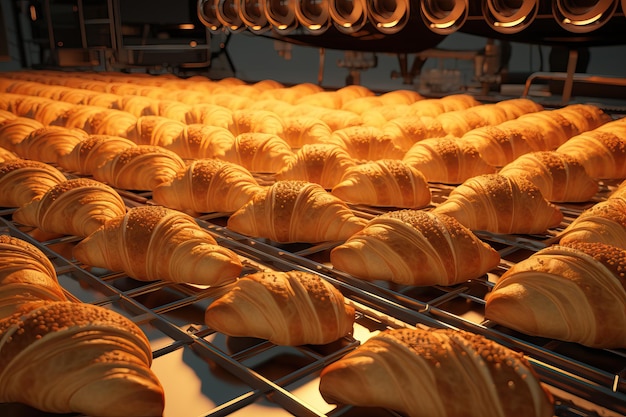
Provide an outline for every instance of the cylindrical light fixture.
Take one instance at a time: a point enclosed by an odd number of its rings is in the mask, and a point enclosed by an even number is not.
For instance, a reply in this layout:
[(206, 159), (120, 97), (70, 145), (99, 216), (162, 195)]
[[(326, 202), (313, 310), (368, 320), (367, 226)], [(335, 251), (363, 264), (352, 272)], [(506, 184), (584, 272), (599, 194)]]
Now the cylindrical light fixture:
[(295, 13), (298, 23), (310, 33), (313, 34), (319, 34), (325, 32), (330, 25), (329, 0), (300, 0), (295, 3)]
[(237, 0), (214, 0), (217, 5), (217, 17), (224, 27), (228, 29), (229, 31), (234, 33), (243, 31), (246, 28), (243, 22), (239, 16), (238, 7), (239, 6)]
[(618, 0), (554, 0), (553, 5), (553, 13), (554, 17), (561, 27), (571, 32), (578, 33), (587, 33), (595, 30), (602, 26), (614, 16), (618, 4)]
[(366, 0), (330, 0), (329, 5), (329, 12), (332, 23), (340, 32), (347, 34), (351, 34), (360, 30), (367, 22), (367, 7)]
[(393, 34), (398, 32), (404, 28), (409, 20), (411, 11), (410, 4), (410, 0), (368, 0), (367, 5), (369, 20), (377, 30), (385, 34)]
[(464, 23), (467, 18), (469, 10), (468, 0), (422, 0), (420, 8), (420, 12), (423, 20), (427, 27), (436, 33), (446, 35), (457, 31)]
[(483, 0), (482, 11), (484, 17), (486, 21), (495, 31), (505, 34), (512, 34), (520, 32), (530, 25), (536, 18), (539, 7), (539, 0)]
[(197, 11), (198, 17), (202, 24), (206, 26), (211, 33), (216, 33), (221, 31), (223, 27), (220, 21), (217, 16), (217, 5), (215, 0), (197, 0)]
[(267, 19), (265, 12), (265, 5), (264, 0), (238, 0), (239, 2), (238, 9), (239, 17), (244, 24), (251, 32), (259, 34), (264, 32), (270, 29), (270, 24)]
[(297, 0), (265, 0), (265, 11), (266, 17), (272, 26), (272, 29), (281, 34), (286, 34), (292, 32), (298, 25), (295, 12)]

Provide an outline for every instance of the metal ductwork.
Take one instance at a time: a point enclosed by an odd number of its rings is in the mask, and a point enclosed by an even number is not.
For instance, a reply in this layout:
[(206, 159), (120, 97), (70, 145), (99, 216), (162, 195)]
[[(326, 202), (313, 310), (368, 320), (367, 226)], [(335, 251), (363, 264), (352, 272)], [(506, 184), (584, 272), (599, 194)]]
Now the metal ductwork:
[(504, 34), (513, 34), (521, 32), (534, 22), (539, 10), (539, 0), (483, 0), (482, 13), (486, 23), (495, 31)]
[(368, 18), (374, 27), (382, 33), (387, 34), (392, 34), (397, 33), (403, 29), (409, 21), (412, 13), (410, 0), (368, 0), (367, 3)]
[(330, 0), (329, 5), (329, 12), (333, 25), (341, 32), (345, 34), (351, 34), (360, 30), (368, 23), (367, 8), (366, 0)]
[(265, 9), (266, 17), (272, 28), (277, 34), (282, 35), (288, 34), (298, 27), (298, 23), (295, 12), (296, 6), (298, 0), (265, 0)]
[(248, 30), (256, 34), (259, 34), (268, 31), (271, 27), (265, 12), (265, 4), (263, 0), (239, 0), (238, 9), (239, 17)]
[(588, 33), (596, 30), (601, 27), (614, 16), (618, 5), (618, 0), (555, 0), (553, 7), (553, 15), (558, 24), (567, 31), (575, 33)]
[(469, 7), (468, 0), (426, 0), (421, 2), (420, 11), (422, 18), (427, 27), (434, 32), (439, 34), (446, 35), (457, 31), (466, 21), (469, 11)]

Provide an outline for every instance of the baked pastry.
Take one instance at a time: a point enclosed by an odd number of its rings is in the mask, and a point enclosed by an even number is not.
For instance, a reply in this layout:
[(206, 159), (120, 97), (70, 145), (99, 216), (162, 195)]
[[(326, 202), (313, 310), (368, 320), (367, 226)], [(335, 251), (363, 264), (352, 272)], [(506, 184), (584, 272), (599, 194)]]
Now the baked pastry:
[(95, 117), (90, 120), (90, 127), (85, 129), (88, 133), (93, 134), (106, 135), (124, 137), (128, 137), (131, 130), (136, 126), (137, 118), (130, 113), (124, 111), (113, 109), (105, 109), (104, 112), (97, 113)]
[(158, 206), (140, 206), (129, 209), (126, 214), (109, 220), (100, 228), (75, 245), (73, 253), (77, 260), (89, 266), (101, 267), (113, 271), (122, 271), (132, 278), (143, 281), (159, 280), (215, 286), (221, 285), (232, 281), (238, 277), (242, 269), (241, 262), (235, 253), (227, 248), (220, 246), (209, 232), (199, 226), (192, 217), (181, 212)]
[(597, 242), (604, 243), (626, 249), (626, 199), (618, 198), (614, 197), (594, 204), (589, 208), (585, 210), (578, 216), (558, 235), (559, 241), (562, 245), (567, 245), (571, 243), (579, 241), (586, 242)]
[(374, 127), (361, 125), (335, 130), (323, 143), (331, 143), (339, 145), (347, 151), (354, 160), (361, 161), (369, 161), (381, 159), (402, 159), (404, 152), (394, 143), (390, 137), (385, 136), (381, 129)]
[(276, 181), (276, 182), (262, 191), (257, 193), (245, 205), (230, 216), (227, 222), (227, 227), (236, 232), (250, 236), (269, 239), (280, 243), (299, 242), (315, 243), (315, 242), (344, 240), (365, 226), (366, 220), (356, 216), (344, 202), (327, 191), (318, 184), (303, 181), (291, 180)]
[(250, 132), (237, 135), (234, 140), (231, 147), (224, 154), (223, 159), (229, 162), (235, 163), (240, 165), (252, 172), (274, 173), (283, 169), (294, 156), (290, 146), (287, 142), (275, 134), (256, 132)]
[(492, 247), (483, 242), (468, 229), (451, 217), (421, 210), (400, 210), (385, 213), (370, 220), (364, 228), (350, 237), (346, 242), (333, 248), (330, 254), (330, 259), (333, 267), (359, 278), (372, 281), (377, 280), (391, 281), (399, 284), (419, 286), (438, 285), (452, 285), (480, 277), (499, 264), (500, 256)]
[(7, 235), (0, 235), (0, 320), (9, 316), (15, 312), (20, 304), (31, 301), (40, 300), (65, 301), (67, 299), (58, 281), (55, 269), (49, 258), (37, 247), (24, 240)]
[(394, 159), (379, 159), (350, 167), (345, 172), (339, 183), (332, 188), (332, 194), (349, 203), (383, 207), (414, 208), (426, 207), (430, 204), (432, 195), (425, 177), (420, 171), (400, 160)]
[(43, 128), (43, 125), (37, 120), (24, 117), (17, 117), (13, 119), (8, 119), (0, 122), (0, 146), (11, 151), (15, 151), (15, 146), (29, 135), (33, 131), (37, 129)]
[(626, 296), (624, 272), (626, 265), (626, 250), (598, 242), (550, 246), (517, 263), (504, 273), (486, 298), (485, 317), (499, 324), (525, 334), (578, 343), (586, 346), (600, 348), (626, 348)]
[(419, 100), (409, 105), (409, 108), (406, 114), (422, 116), (435, 117), (443, 113), (451, 111), (466, 109), (473, 106), (481, 105), (481, 103), (472, 96), (467, 94), (453, 94), (439, 98), (435, 98)]
[(220, 158), (224, 158), (227, 151), (232, 148), (235, 138), (227, 128), (213, 126), (202, 124), (189, 124), (184, 127), (180, 134), (176, 136), (170, 144), (163, 146), (174, 152), (184, 159)]
[(233, 121), (232, 110), (225, 107), (214, 104), (198, 102), (198, 103), (192, 105), (188, 112), (186, 114), (185, 122), (188, 124), (203, 124), (228, 129), (228, 127), (232, 125)]
[(22, 304), (13, 315), (0, 322), (0, 402), (13, 402), (22, 403), (46, 412), (57, 413), (76, 412), (80, 414), (117, 417), (150, 416), (162, 415), (164, 407), (164, 392), (159, 380), (150, 368), (152, 361), (152, 353), (149, 341), (136, 324), (113, 310), (90, 304), (64, 301), (39, 301)]
[(143, 116), (138, 118), (136, 123), (127, 133), (126, 137), (139, 145), (149, 145), (162, 146), (166, 147), (175, 142), (182, 133), (186, 125), (181, 122), (157, 115)]
[(294, 270), (285, 272), (277, 271), (256, 272), (239, 279), (226, 293), (209, 305), (205, 313), (205, 322), (210, 328), (230, 336), (262, 338), (278, 345), (295, 346), (307, 344), (327, 344), (352, 333), (355, 317), (355, 308), (346, 304), (343, 294), (331, 284), (316, 274)]
[(87, 138), (88, 134), (82, 130), (73, 128), (68, 128), (57, 126), (47, 126), (42, 128), (34, 130), (25, 138), (15, 145), (15, 152), (21, 157), (25, 159), (31, 159), (49, 163), (58, 163), (59, 159), (70, 152), (81, 141)]
[(0, 163), (0, 189), (3, 191), (0, 194), (0, 207), (19, 207), (29, 202), (34, 198), (43, 194), (50, 188), (55, 185), (63, 182), (67, 179), (62, 172), (50, 165), (42, 162), (17, 158)]
[(318, 118), (305, 115), (299, 116), (289, 116), (283, 118), (283, 131), (281, 136), (293, 149), (298, 149), (307, 144), (311, 144), (320, 143), (323, 139), (328, 137), (332, 132), (331, 128), (325, 122)]
[(582, 202), (589, 201), (599, 190), (599, 183), (588, 175), (583, 165), (576, 159), (569, 155), (554, 151), (541, 151), (524, 154), (502, 168), (499, 172), (502, 175), (514, 177), (525, 177), (535, 184), (541, 191), (543, 196), (550, 202)]
[(447, 136), (443, 126), (433, 118), (414, 115), (409, 116), (403, 116), (391, 119), (381, 126), (382, 131), (383, 129), (384, 136), (390, 138), (393, 143), (404, 152), (408, 151), (414, 144), (428, 138), (435, 138)]
[(231, 213), (242, 207), (254, 194), (262, 189), (258, 182), (249, 171), (240, 165), (216, 159), (197, 159), (178, 172), (170, 181), (161, 184), (153, 190), (153, 199), (155, 203), (174, 209), (190, 213), (199, 213), (222, 212)]
[(334, 186), (339, 183), (346, 170), (356, 165), (356, 163), (345, 149), (336, 144), (324, 143), (317, 143), (315, 144), (306, 144), (296, 151), (295, 157), (290, 160), (287, 165), (275, 174), (276, 180), (299, 180), (311, 182), (319, 184), (326, 189), (330, 189)]
[(468, 142), (460, 141), (455, 138), (447, 137), (425, 139), (417, 142), (404, 154), (403, 161), (421, 172), (429, 182), (436, 182), (448, 184), (460, 184), (468, 179), (479, 175), (496, 173), (497, 169), (485, 161), (475, 147)]
[(17, 155), (13, 152), (1, 147), (0, 148), (0, 163), (4, 162), (9, 160), (18, 159), (18, 155)]
[(105, 135), (89, 135), (87, 138), (79, 142), (73, 147), (69, 153), (61, 156), (58, 160), (58, 164), (63, 170), (81, 175), (92, 175), (95, 168), (100, 166), (109, 159), (113, 157), (118, 153), (125, 149), (137, 146), (135, 143), (128, 139), (121, 137)]
[(557, 151), (571, 156), (577, 159), (584, 167), (586, 171), (591, 177), (601, 179), (622, 179), (626, 177), (626, 122), (620, 120), (607, 123), (593, 130), (587, 131), (571, 138), (566, 142), (558, 147)]
[[(528, 361), (522, 355), (482, 336), (460, 330), (446, 329), (413, 329), (403, 328), (383, 331), (369, 339), (365, 343), (322, 370), (319, 388), (321, 395), (327, 402), (367, 407), (380, 407), (395, 410), (410, 417), (441, 417), (454, 416), (483, 417), (518, 416), (551, 417), (554, 413), (553, 397), (541, 382)], [(465, 394), (450, 398), (457, 391)]]
[(86, 237), (105, 223), (109, 219), (122, 215), (126, 212), (125, 203), (117, 192), (106, 184), (87, 178), (79, 178), (68, 180), (53, 186), (43, 195), (35, 197), (30, 201), (13, 212), (13, 221), (23, 225), (33, 226), (45, 232)]
[(563, 218), (563, 214), (558, 207), (546, 200), (538, 187), (525, 178), (513, 178), (498, 174), (486, 174), (470, 178), (450, 192), (449, 197), (434, 209), (435, 213), (448, 215), (457, 219), (460, 223), (474, 231), (486, 231), (494, 233), (519, 234), (545, 233), (549, 228), (558, 226)]
[(160, 99), (152, 101), (151, 106), (153, 114), (167, 118), (176, 121), (183, 123), (186, 123), (186, 115), (191, 109), (191, 105), (174, 100), (168, 99)]
[(254, 110), (243, 108), (244, 109), (234, 110), (232, 116), (233, 120), (231, 125), (229, 126), (229, 130), (236, 136), (243, 133), (254, 132), (278, 135), (278, 136), (282, 135), (283, 129), (283, 125), (282, 118), (272, 111), (266, 110)]
[(185, 162), (175, 153), (160, 146), (144, 145), (139, 145), (123, 149), (100, 165), (93, 168), (93, 176), (96, 180), (104, 182), (113, 187), (126, 190), (152, 190), (157, 186), (172, 179), (176, 173), (185, 167)]

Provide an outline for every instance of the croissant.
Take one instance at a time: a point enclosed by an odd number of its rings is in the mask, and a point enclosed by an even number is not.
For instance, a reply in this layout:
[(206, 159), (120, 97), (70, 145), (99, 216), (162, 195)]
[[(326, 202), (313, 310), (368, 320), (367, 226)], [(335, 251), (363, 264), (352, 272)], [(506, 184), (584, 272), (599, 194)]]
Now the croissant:
[(4, 148), (0, 147), (0, 163), (10, 160), (18, 159), (18, 155)]
[(232, 125), (233, 119), (232, 110), (225, 107), (209, 103), (197, 103), (192, 105), (186, 115), (185, 123), (190, 124), (203, 124), (228, 129), (228, 127)]
[(482, 104), (472, 96), (467, 94), (453, 94), (440, 98), (419, 100), (409, 105), (409, 108), (407, 114), (414, 115), (431, 117), (435, 117), (445, 112), (465, 109)]
[(69, 103), (62, 102), (51, 100), (47, 100), (46, 102), (42, 103), (32, 110), (32, 119), (33, 119), (39, 122), (44, 126), (55, 125), (57, 121), (63, 118), (66, 113), (72, 109), (76, 105)]
[(330, 189), (334, 186), (339, 183), (346, 170), (356, 165), (356, 163), (345, 149), (337, 145), (328, 143), (318, 143), (314, 144), (306, 144), (296, 151), (295, 158), (291, 159), (284, 168), (277, 172), (275, 176), (277, 180), (299, 180), (311, 182), (319, 184), (326, 189)]
[(263, 110), (239, 109), (233, 111), (233, 121), (229, 128), (230, 131), (236, 136), (243, 133), (254, 132), (277, 135), (281, 136), (284, 128), (282, 118), (272, 111)]
[(107, 220), (124, 214), (126, 210), (124, 202), (118, 193), (106, 184), (87, 178), (69, 179), (52, 187), (45, 194), (35, 197), (13, 213), (13, 220), (19, 224), (33, 226), (45, 232), (84, 237), (90, 234), (101, 226)]
[(58, 163), (59, 159), (70, 152), (78, 143), (88, 137), (87, 133), (79, 129), (59, 127), (60, 126), (48, 126), (34, 130), (23, 140), (15, 145), (15, 152), (21, 157), (25, 159), (31, 159), (49, 163)]
[(542, 194), (549, 202), (582, 202), (589, 201), (599, 190), (599, 183), (589, 176), (583, 165), (574, 158), (568, 155), (554, 151), (541, 151), (524, 154), (502, 168), (499, 172), (502, 175), (514, 177), (523, 176), (531, 181), (541, 190)]
[(164, 392), (159, 380), (150, 368), (152, 357), (151, 347), (145, 335), (132, 321), (109, 309), (89, 304), (64, 301), (37, 301), (21, 305), (17, 312), (0, 323), (0, 351), (2, 359), (0, 363), (0, 402), (15, 402), (22, 403), (46, 412), (59, 413), (77, 412), (81, 414), (112, 417), (161, 416), (164, 408)]
[(409, 116), (403, 116), (394, 118), (383, 124), (381, 128), (385, 137), (390, 139), (398, 148), (405, 152), (409, 150), (414, 144), (428, 138), (444, 137), (446, 134), (441, 124), (436, 122), (433, 118), (414, 115)]
[(174, 209), (190, 213), (233, 212), (242, 207), (257, 192), (262, 188), (249, 171), (240, 165), (215, 159), (199, 159), (193, 161), (185, 168), (177, 173), (171, 181), (161, 184), (153, 190), (153, 199), (155, 203)]
[(136, 126), (137, 121), (137, 117), (127, 112), (114, 109), (105, 109), (105, 111), (97, 114), (90, 122), (90, 128), (85, 130), (91, 134), (108, 135), (112, 136), (127, 137), (129, 136), (129, 132)]
[(84, 130), (88, 133), (91, 134), (95, 133), (93, 127), (92, 122), (96, 120), (99, 113), (103, 113), (107, 110), (101, 107), (84, 105), (74, 105), (61, 117), (53, 122), (52, 125), (65, 127), (68, 128), (76, 128)]
[(4, 319), (14, 313), (20, 304), (31, 301), (40, 300), (62, 301), (67, 300), (63, 291), (58, 281), (56, 272), (52, 263), (40, 249), (24, 240), (6, 235), (0, 235), (0, 319)]
[(6, 120), (11, 120), (17, 118), (18, 116), (11, 112), (7, 110), (0, 110), (0, 123)]
[(62, 172), (50, 165), (42, 162), (17, 158), (0, 163), (0, 189), (3, 191), (0, 194), (0, 207), (19, 207), (29, 202), (34, 198), (45, 193), (50, 188), (55, 185), (63, 182), (67, 179)]
[(33, 119), (22, 117), (17, 117), (13, 119), (8, 119), (0, 122), (0, 146), (10, 151), (15, 151), (17, 144), (23, 140), (33, 131), (44, 127), (41, 123)]
[(600, 242), (626, 249), (626, 199), (618, 198), (614, 197), (597, 203), (585, 210), (568, 225), (559, 236), (559, 241), (563, 246), (577, 241), (588, 242)]
[(306, 144), (312, 144), (319, 143), (325, 138), (329, 137), (332, 131), (328, 124), (318, 118), (305, 115), (299, 116), (290, 116), (282, 118), (284, 127), (281, 137), (293, 148), (299, 149)]
[(182, 131), (166, 148), (174, 152), (184, 159), (219, 158), (224, 158), (227, 151), (232, 148), (235, 138), (231, 132), (225, 128), (200, 124), (192, 124), (184, 127)]
[(525, 334), (578, 343), (589, 347), (606, 348), (626, 348), (626, 282), (623, 271), (626, 266), (626, 250), (601, 243), (578, 243), (566, 246), (551, 246), (541, 250), (507, 270), (486, 297), (485, 317), (499, 324)]
[(191, 109), (191, 105), (180, 102), (175, 100), (164, 99), (152, 100), (151, 106), (154, 114), (182, 123), (186, 123), (186, 115)]
[(478, 239), (472, 232), (451, 217), (420, 210), (400, 210), (385, 213), (370, 220), (364, 228), (352, 236), (344, 243), (332, 249), (330, 259), (333, 267), (362, 279), (391, 281), (399, 284), (420, 286), (437, 285), (452, 285), (480, 277), (499, 264), (500, 256), (492, 247)]
[[(517, 416), (550, 417), (554, 414), (553, 396), (543, 387), (538, 377), (524, 356), (482, 336), (460, 330), (446, 329), (408, 329), (404, 328), (384, 331), (370, 338), (363, 344), (337, 361), (326, 366), (321, 372), (319, 390), (323, 398), (329, 403), (348, 404), (365, 407), (379, 407), (396, 410), (410, 417), (445, 417), (449, 416), (490, 417)], [(465, 394), (450, 399), (452, 394), (460, 392)]]
[(435, 208), (434, 212), (451, 216), (457, 219), (460, 223), (474, 231), (481, 230), (496, 233), (532, 234), (545, 232), (549, 228), (559, 225), (563, 218), (563, 214), (558, 207), (546, 200), (541, 193), (540, 189), (527, 179), (521, 177), (513, 178), (498, 174), (486, 174), (470, 178), (450, 192), (448, 199)]
[(404, 163), (420, 171), (429, 182), (436, 182), (448, 184), (460, 184), (470, 178), (479, 175), (496, 173), (496, 168), (485, 161), (475, 147), (468, 142), (464, 142), (450, 137), (423, 139), (413, 145), (405, 154), (403, 158)]
[(255, 132), (250, 132), (237, 135), (230, 148), (225, 153), (223, 159), (229, 162), (235, 163), (240, 165), (252, 172), (259, 172), (274, 173), (283, 169), (294, 156), (290, 146), (287, 142), (275, 134)]
[(235, 253), (229, 249), (218, 245), (210, 233), (200, 227), (192, 217), (181, 212), (158, 206), (139, 206), (128, 210), (126, 214), (109, 220), (100, 228), (78, 243), (72, 252), (78, 261), (90, 266), (105, 268), (112, 271), (122, 271), (132, 278), (143, 281), (162, 280), (216, 286), (234, 280), (242, 270), (241, 262)]
[(506, 111), (502, 108), (495, 104), (482, 104), (482, 105), (470, 107), (465, 109), (450, 111), (440, 114), (435, 117), (435, 122), (438, 123), (446, 134), (458, 137), (473, 129), (485, 126), (491, 126), (499, 124), (508, 120)]
[(264, 190), (254, 195), (245, 205), (230, 216), (227, 222), (227, 227), (236, 232), (249, 236), (266, 238), (278, 242), (286, 243), (293, 242), (315, 242), (345, 240), (353, 234), (364, 227), (366, 220), (355, 215), (344, 202), (327, 191), (318, 184), (294, 180), (284, 180), (276, 182)]
[(333, 143), (338, 145), (345, 149), (355, 160), (369, 161), (381, 159), (402, 159), (404, 152), (394, 143), (390, 137), (386, 137), (381, 129), (375, 127), (362, 125), (360, 126), (353, 126), (333, 131), (330, 137), (323, 141), (326, 143)]
[(417, 208), (424, 207), (430, 204), (432, 195), (425, 177), (420, 171), (400, 160), (388, 159), (379, 159), (379, 160), (367, 162), (347, 169), (339, 183), (332, 188), (331, 193), (348, 203), (374, 206), (408, 208)]
[(352, 333), (355, 317), (355, 308), (346, 304), (343, 294), (328, 282), (316, 274), (294, 270), (286, 272), (257, 272), (239, 279), (228, 292), (210, 304), (205, 313), (205, 321), (208, 326), (215, 330), (230, 336), (265, 338), (274, 344), (292, 346), (308, 344), (327, 344)]
[(172, 179), (176, 173), (185, 167), (185, 162), (175, 153), (160, 146), (144, 145), (136, 145), (122, 150), (93, 169), (93, 176), (96, 180), (104, 182), (113, 187), (126, 190), (152, 190), (157, 186)]
[(562, 145), (558, 147), (557, 151), (571, 156), (577, 159), (584, 167), (587, 173), (593, 178), (610, 179), (622, 179), (626, 177), (626, 129), (619, 129), (620, 126), (626, 126), (625, 121), (617, 120), (619, 121), (610, 122), (596, 129), (582, 133), (570, 139)]
[(342, 129), (350, 127), (362, 125), (364, 124), (364, 120), (362, 116), (350, 111), (325, 109), (320, 107), (313, 107), (304, 105), (300, 105), (295, 108), (300, 112), (298, 114), (308, 114), (321, 120), (328, 125), (333, 132)]
[(164, 117), (156, 115), (140, 116), (136, 123), (128, 132), (126, 137), (139, 145), (145, 145), (168, 146), (178, 138), (182, 133), (185, 127), (184, 123)]
[(92, 175), (94, 170), (121, 151), (128, 148), (138, 146), (133, 142), (127, 138), (105, 135), (90, 135), (75, 145), (70, 152), (59, 157), (58, 164), (63, 170), (83, 175)]

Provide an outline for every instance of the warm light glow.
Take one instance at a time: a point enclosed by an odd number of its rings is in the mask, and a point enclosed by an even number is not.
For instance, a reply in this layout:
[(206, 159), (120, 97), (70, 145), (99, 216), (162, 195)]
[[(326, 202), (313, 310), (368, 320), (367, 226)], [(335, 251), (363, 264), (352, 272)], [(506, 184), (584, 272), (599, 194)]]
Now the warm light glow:
[(494, 26), (496, 26), (506, 28), (514, 27), (523, 22), (528, 17), (526, 16), (522, 16), (522, 17), (516, 20), (508, 22), (500, 22), (498, 21), (494, 22)]
[(308, 29), (313, 30), (318, 30), (322, 28), (322, 25), (318, 24), (311, 24), (313, 25), (308, 25)]
[(29, 7), (30, 17), (33, 22), (37, 20), (37, 12), (35, 6), (32, 5)]
[(563, 19), (563, 23), (568, 24), (572, 24), (578, 26), (583, 26), (591, 24), (599, 20), (602, 16), (602, 14), (599, 14), (589, 19), (577, 21), (573, 21), (567, 18)]
[(437, 29), (445, 29), (453, 26), (456, 22), (457, 21), (448, 21), (450, 22), (440, 23), (431, 23), (430, 27)]
[(178, 28), (182, 30), (192, 30), (195, 28), (194, 24), (190, 23), (184, 23), (186, 24), (182, 24), (178, 25)]

